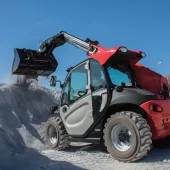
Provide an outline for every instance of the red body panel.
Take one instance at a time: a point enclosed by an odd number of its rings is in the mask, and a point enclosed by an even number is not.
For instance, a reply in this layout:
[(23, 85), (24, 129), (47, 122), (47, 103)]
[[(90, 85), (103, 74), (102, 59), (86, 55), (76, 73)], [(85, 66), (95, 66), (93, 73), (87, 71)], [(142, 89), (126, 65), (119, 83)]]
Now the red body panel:
[(162, 76), (146, 67), (138, 63), (133, 66), (133, 69), (135, 72), (137, 82), (140, 87), (140, 88), (148, 90), (154, 93), (159, 94), (159, 93), (162, 89), (162, 83), (164, 82), (161, 82), (162, 78)]
[[(128, 50), (128, 55), (135, 54), (136, 54), (137, 57), (129, 60), (130, 63), (134, 71), (136, 76), (137, 82), (140, 88), (145, 89), (157, 94), (161, 94), (160, 93), (163, 89), (163, 84), (165, 84), (170, 90), (170, 86), (168, 83), (167, 79), (159, 74), (140, 64), (137, 62), (143, 58), (141, 55), (141, 51), (136, 51)], [(121, 46), (113, 48), (108, 49), (98, 45), (92, 44), (90, 44), (94, 46), (98, 49), (95, 53), (91, 54), (88, 51), (87, 55), (94, 59), (98, 60), (101, 65), (105, 64), (111, 57), (115, 58), (114, 57)]]
[(98, 48), (96, 49), (98, 49), (96, 53), (93, 54), (87, 53), (88, 57), (89, 55), (90, 57), (95, 59), (98, 60), (101, 65), (105, 64), (110, 57), (114, 55), (112, 54), (115, 54), (119, 48), (119, 47), (108, 49), (105, 48), (101, 46), (90, 44), (96, 47)]
[[(97, 45), (91, 43), (91, 45), (92, 45), (98, 49), (97, 52), (96, 52), (92, 54), (91, 55), (88, 51), (87, 54), (88, 56), (97, 60), (98, 60), (101, 65), (105, 64), (112, 56), (113, 58), (115, 53), (116, 55), (116, 53), (119, 49), (119, 48), (124, 46), (120, 46), (113, 48), (105, 48), (101, 46)], [(128, 50), (128, 53), (137, 54), (139, 57), (135, 59), (134, 58), (131, 62), (133, 66), (135, 64), (143, 57), (141, 56), (140, 55), (141, 51), (137, 51), (136, 53), (136, 51)]]
[(170, 91), (170, 85), (169, 85), (166, 77), (164, 77), (161, 75), (140, 64), (138, 63), (137, 63), (133, 66), (132, 67), (135, 72), (137, 82), (140, 87), (140, 88), (145, 89), (157, 94), (160, 94), (161, 91), (163, 91), (163, 87), (165, 87), (162, 85), (166, 85), (166, 88), (167, 86)]
[[(147, 113), (147, 120), (149, 125), (150, 125), (153, 136), (151, 137), (154, 139), (159, 139), (165, 137), (170, 136), (170, 100), (155, 100), (153, 101), (149, 101), (145, 103), (143, 103), (140, 107), (144, 109)], [(163, 110), (163, 112), (155, 112), (149, 109), (149, 105), (153, 103), (162, 106)]]

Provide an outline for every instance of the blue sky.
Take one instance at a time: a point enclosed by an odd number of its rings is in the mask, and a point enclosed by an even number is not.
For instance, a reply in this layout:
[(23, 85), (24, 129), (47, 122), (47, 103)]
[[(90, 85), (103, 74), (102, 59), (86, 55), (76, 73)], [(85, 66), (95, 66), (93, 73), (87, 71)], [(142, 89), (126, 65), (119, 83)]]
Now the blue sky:
[[(1, 59), (0, 76), (0, 84), (8, 80), (5, 78), (9, 76), (14, 54), (14, 48), (27, 48), (38, 49), (40, 40), (44, 40), (49, 37), (63, 30), (83, 39), (88, 37), (95, 40), (99, 40), (100, 44), (108, 48), (116, 46), (123, 45), (130, 49), (144, 51), (148, 56), (140, 62), (161, 74), (165, 75), (170, 73), (170, 1), (166, 0), (162, 1), (158, 0), (145, 0), (141, 1), (131, 0), (123, 0), (119, 1), (111, 0), (88, 0), (84, 1), (76, 0), (47, 0), (26, 0), (28, 1), (18, 0), (13, 1), (6, 0), (2, 0), (0, 4), (0, 55)], [(59, 64), (56, 74), (59, 79), (63, 81), (66, 75), (66, 69), (69, 67), (74, 65), (87, 58), (84, 52), (70, 45), (65, 45), (55, 50), (54, 54), (55, 54)], [(48, 84), (48, 80), (43, 79), (44, 86)], [(157, 64), (160, 60), (162, 64)]]

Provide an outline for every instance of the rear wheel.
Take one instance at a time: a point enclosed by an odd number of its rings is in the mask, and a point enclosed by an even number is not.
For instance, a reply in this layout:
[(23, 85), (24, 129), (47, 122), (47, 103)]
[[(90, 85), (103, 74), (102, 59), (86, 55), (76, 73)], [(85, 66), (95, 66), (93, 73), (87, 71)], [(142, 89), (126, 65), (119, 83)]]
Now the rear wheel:
[(132, 162), (140, 159), (144, 157), (148, 152), (151, 148), (152, 140), (151, 141), (152, 135), (150, 131), (150, 128), (145, 119), (140, 115), (136, 113), (128, 111), (123, 111), (125, 112), (120, 112), (113, 115), (108, 119), (105, 125), (104, 132), (104, 141), (108, 151), (114, 158), (122, 162)]
[(69, 141), (69, 137), (65, 129), (61, 119), (60, 117), (54, 117), (50, 118), (47, 122), (46, 127), (46, 140), (49, 147), (55, 149), (64, 149), (68, 147), (70, 143)]

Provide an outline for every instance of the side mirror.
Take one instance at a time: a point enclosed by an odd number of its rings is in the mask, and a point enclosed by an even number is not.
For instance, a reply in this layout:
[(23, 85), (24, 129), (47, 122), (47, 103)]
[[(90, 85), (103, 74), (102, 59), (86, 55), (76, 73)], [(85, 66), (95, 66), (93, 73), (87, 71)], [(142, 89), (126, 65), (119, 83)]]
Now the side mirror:
[(55, 87), (56, 86), (57, 78), (56, 76), (51, 76), (50, 85), (51, 87)]
[(58, 81), (56, 76), (51, 76), (50, 85), (52, 87), (56, 87), (56, 83), (59, 82), (60, 84), (60, 88), (64, 89), (63, 88), (63, 85), (59, 79)]

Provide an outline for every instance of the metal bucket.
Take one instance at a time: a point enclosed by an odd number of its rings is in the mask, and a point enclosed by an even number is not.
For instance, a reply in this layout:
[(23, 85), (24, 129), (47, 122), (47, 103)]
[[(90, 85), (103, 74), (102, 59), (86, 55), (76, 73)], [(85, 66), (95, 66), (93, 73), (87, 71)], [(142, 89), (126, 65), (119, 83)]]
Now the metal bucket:
[(26, 75), (31, 77), (46, 76), (46, 77), (55, 72), (58, 65), (58, 63), (53, 54), (52, 53), (48, 54), (41, 53), (37, 51), (34, 50), (22, 49), (15, 48), (14, 51), (14, 59), (11, 71), (12, 71), (12, 74), (21, 75)]

